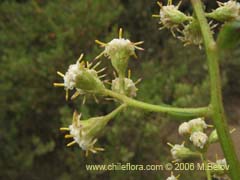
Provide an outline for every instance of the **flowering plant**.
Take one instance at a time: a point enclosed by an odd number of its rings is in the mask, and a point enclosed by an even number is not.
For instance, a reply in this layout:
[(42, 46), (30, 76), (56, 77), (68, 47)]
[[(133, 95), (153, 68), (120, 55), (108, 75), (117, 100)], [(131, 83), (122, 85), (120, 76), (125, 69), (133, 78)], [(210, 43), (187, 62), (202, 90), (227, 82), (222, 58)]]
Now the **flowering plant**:
[[(67, 72), (65, 74), (58, 72), (65, 82), (53, 84), (56, 86), (64, 87), (66, 94), (66, 99), (68, 99), (68, 90), (77, 90), (70, 99), (73, 99), (80, 95), (88, 95), (95, 96), (99, 95), (112, 98), (120, 104), (117, 108), (105, 116), (95, 117), (85, 120), (80, 120), (81, 116), (74, 112), (72, 124), (67, 127), (59, 129), (70, 133), (64, 136), (67, 138), (73, 138), (73, 141), (67, 144), (67, 147), (77, 143), (82, 149), (86, 151), (86, 155), (90, 152), (94, 153), (105, 150), (103, 148), (95, 147), (99, 133), (103, 130), (109, 121), (122, 111), (126, 107), (132, 107), (150, 111), (158, 112), (180, 116), (188, 119), (195, 118), (191, 120), (183, 123), (179, 127), (179, 134), (183, 136), (188, 141), (186, 144), (191, 144), (189, 148), (185, 143), (173, 145), (168, 143), (171, 147), (171, 153), (176, 162), (190, 157), (195, 158), (200, 157), (203, 162), (207, 163), (206, 154), (209, 145), (216, 142), (220, 142), (226, 159), (213, 162), (217, 167), (227, 163), (231, 166), (228, 172), (224, 171), (220, 168), (213, 171), (205, 170), (208, 180), (215, 176), (228, 174), (232, 179), (236, 180), (240, 179), (240, 167), (229, 131), (227, 127), (222, 99), (220, 72), (219, 71), (219, 53), (221, 45), (227, 41), (221, 40), (216, 42), (213, 36), (215, 27), (219, 24), (212, 25), (212, 21), (206, 20), (209, 18), (224, 24), (222, 29), (224, 30), (225, 25), (234, 21), (239, 21), (240, 13), (240, 6), (238, 2), (231, 0), (225, 3), (220, 3), (218, 8), (209, 13), (204, 12), (203, 6), (201, 0), (191, 0), (195, 14), (191, 16), (185, 14), (179, 10), (181, 2), (177, 6), (173, 5), (172, 0), (168, 0), (167, 6), (159, 2), (158, 3), (160, 10), (159, 14), (153, 16), (159, 18), (159, 23), (163, 26), (159, 29), (167, 28), (172, 32), (173, 36), (184, 42), (184, 46), (192, 44), (201, 47), (204, 45), (207, 56), (209, 70), (211, 89), (211, 101), (207, 106), (195, 108), (181, 108), (168, 106), (155, 105), (132, 99), (137, 96), (137, 86), (138, 81), (134, 82), (131, 78), (131, 72), (128, 68), (129, 60), (132, 56), (137, 58), (135, 50), (145, 50), (140, 46), (144, 41), (132, 42), (128, 39), (123, 38), (123, 31), (120, 27), (118, 37), (107, 43), (96, 40), (94, 41), (105, 49), (94, 60), (98, 60), (104, 56), (110, 59), (112, 65), (116, 73), (116, 77), (109, 83), (111, 87), (108, 87), (106, 82), (101, 79), (107, 75), (98, 75), (106, 69), (96, 70), (100, 62), (94, 64), (87, 61), (82, 61), (83, 55), (81, 55), (76, 64), (70, 65)], [(215, 128), (209, 135), (205, 132), (210, 126)], [(208, 125), (204, 119), (213, 120), (213, 125)], [(168, 179), (179, 179), (172, 174)]]

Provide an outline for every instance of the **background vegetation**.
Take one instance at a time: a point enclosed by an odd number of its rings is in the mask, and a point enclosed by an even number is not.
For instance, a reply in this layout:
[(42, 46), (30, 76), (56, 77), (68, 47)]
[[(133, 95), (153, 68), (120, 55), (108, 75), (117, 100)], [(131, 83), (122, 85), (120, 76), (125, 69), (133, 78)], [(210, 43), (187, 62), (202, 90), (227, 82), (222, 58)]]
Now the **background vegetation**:
[[(85, 164), (129, 163), (134, 164), (158, 164), (170, 161), (171, 159), (166, 142), (177, 142), (177, 126), (180, 120), (175, 117), (167, 117), (159, 114), (139, 111), (135, 109), (130, 109), (120, 116), (112, 121), (98, 142), (105, 147), (106, 152), (87, 158), (79, 147), (65, 148), (66, 141), (58, 130), (60, 126), (67, 124), (71, 121), (72, 111), (76, 109), (81, 112), (85, 118), (98, 115), (105, 114), (113, 108), (114, 103), (105, 101), (99, 105), (90, 100), (84, 105), (80, 105), (81, 99), (65, 102), (63, 90), (54, 88), (51, 83), (59, 80), (56, 74), (57, 69), (65, 73), (68, 66), (76, 61), (80, 53), (84, 52), (86, 59), (93, 59), (101, 50), (94, 43), (94, 39), (108, 40), (117, 35), (117, 28), (124, 27), (125, 35), (133, 41), (143, 40), (145, 51), (138, 53), (138, 60), (133, 60), (129, 63), (135, 79), (142, 78), (143, 80), (139, 87), (138, 99), (158, 104), (165, 103), (181, 106), (196, 106), (205, 105), (209, 101), (207, 67), (203, 50), (190, 46), (184, 48), (181, 42), (173, 38), (167, 30), (158, 31), (157, 19), (151, 18), (151, 14), (159, 12), (155, 1), (113, 0), (71, 0), (57, 0), (53, 1), (39, 0), (2, 0), (0, 4), (0, 112), (0, 179), (21, 179), (38, 180), (58, 179), (62, 180), (79, 179), (137, 179), (141, 178), (156, 179), (165, 179), (169, 172), (146, 172), (132, 171), (86, 172)], [(224, 100), (233, 126), (237, 127), (239, 123), (240, 82), (239, 78), (240, 66), (240, 52), (237, 48), (234, 53), (226, 55), (221, 64), (224, 87)], [(190, 179), (200, 172), (189, 172), (182, 175), (182, 179)], [(192, 11), (188, 1), (184, 1), (180, 9)], [(108, 66), (108, 77), (112, 76), (109, 63), (106, 58), (103, 64)], [(212, 1), (205, 6), (210, 10), (216, 6), (216, 2)]]

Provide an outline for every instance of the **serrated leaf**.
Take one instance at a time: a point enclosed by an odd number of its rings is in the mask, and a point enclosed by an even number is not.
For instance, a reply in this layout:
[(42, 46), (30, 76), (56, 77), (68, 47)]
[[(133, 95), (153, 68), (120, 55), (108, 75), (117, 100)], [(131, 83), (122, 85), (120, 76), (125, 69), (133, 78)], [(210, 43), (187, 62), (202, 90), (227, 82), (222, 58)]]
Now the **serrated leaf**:
[(224, 24), (219, 33), (217, 40), (218, 48), (219, 46), (220, 50), (224, 50), (224, 51), (232, 49), (238, 45), (240, 44), (240, 20), (238, 20)]

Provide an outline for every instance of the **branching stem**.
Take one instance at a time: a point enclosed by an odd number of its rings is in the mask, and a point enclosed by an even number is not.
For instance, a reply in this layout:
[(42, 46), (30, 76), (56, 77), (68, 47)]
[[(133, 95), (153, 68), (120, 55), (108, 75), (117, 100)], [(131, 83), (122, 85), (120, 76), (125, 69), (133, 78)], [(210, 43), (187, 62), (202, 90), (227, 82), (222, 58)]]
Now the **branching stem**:
[(223, 104), (222, 97), (221, 85), (221, 81), (219, 65), (219, 54), (217, 46), (211, 32), (210, 27), (205, 16), (205, 11), (204, 13), (201, 0), (191, 0), (196, 16), (199, 22), (203, 38), (206, 51), (209, 70), (210, 79), (211, 93), (211, 100), (210, 104), (211, 110), (211, 116), (218, 133), (219, 139), (221, 145), (226, 159), (229, 165), (230, 165), (229, 174), (232, 180), (240, 180), (240, 168), (239, 163), (233, 143), (231, 138), (226, 120)]
[(180, 108), (167, 106), (155, 105), (147, 103), (130, 98), (122, 94), (106, 89), (102, 91), (102, 93), (107, 96), (110, 96), (119, 100), (130, 106), (142, 109), (149, 111), (166, 113), (167, 114), (179, 116), (184, 117), (207, 117), (209, 114), (209, 109), (208, 107), (192, 108)]

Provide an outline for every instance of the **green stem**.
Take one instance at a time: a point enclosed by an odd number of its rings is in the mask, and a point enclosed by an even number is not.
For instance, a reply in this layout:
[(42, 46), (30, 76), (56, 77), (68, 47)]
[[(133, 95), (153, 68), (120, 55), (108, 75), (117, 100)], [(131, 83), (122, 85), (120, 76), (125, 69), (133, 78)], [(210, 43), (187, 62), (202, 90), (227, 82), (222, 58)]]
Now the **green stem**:
[(112, 119), (126, 107), (128, 106), (125, 104), (123, 104), (119, 106), (118, 107), (108, 114), (104, 116), (107, 121), (111, 120)]
[(121, 94), (115, 92), (107, 89), (104, 89), (102, 93), (103, 94), (107, 96), (110, 96), (119, 100), (130, 106), (146, 110), (150, 111), (166, 113), (167, 114), (182, 116), (187, 117), (207, 117), (208, 115), (209, 109), (208, 107), (192, 108), (181, 108), (165, 106), (157, 105), (150, 104), (136, 100), (133, 99)]
[(235, 149), (229, 132), (224, 110), (222, 98), (221, 85), (220, 73), (219, 64), (219, 54), (218, 49), (213, 37), (209, 26), (203, 10), (202, 4), (200, 0), (191, 0), (193, 7), (201, 28), (202, 36), (203, 34), (204, 43), (206, 50), (207, 58), (209, 69), (210, 78), (211, 92), (211, 111), (212, 111), (211, 115), (215, 125), (223, 151), (227, 161), (230, 166), (229, 173), (233, 180), (240, 180), (240, 168)]
[(207, 179), (208, 180), (212, 180), (211, 175), (211, 173), (207, 167), (208, 167), (206, 158), (204, 154), (201, 154), (201, 159), (204, 164), (204, 168), (206, 173)]

